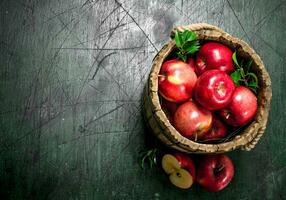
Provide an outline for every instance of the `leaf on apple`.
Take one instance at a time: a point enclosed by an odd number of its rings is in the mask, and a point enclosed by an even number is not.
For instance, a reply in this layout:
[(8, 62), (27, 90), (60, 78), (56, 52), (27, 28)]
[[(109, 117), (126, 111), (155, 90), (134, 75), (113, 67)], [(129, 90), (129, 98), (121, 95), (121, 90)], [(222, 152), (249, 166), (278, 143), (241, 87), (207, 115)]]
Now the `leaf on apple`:
[(199, 42), (197, 41), (193, 41), (189, 43), (187, 43), (184, 45), (184, 49), (189, 53), (192, 54), (198, 51), (200, 47), (199, 44)]
[(250, 72), (250, 71), (252, 64), (253, 61), (251, 60), (248, 61), (247, 64), (243, 64), (245, 63), (245, 60), (241, 60), (239, 65), (238, 59), (237, 61), (236, 51), (235, 51), (232, 56), (232, 59), (237, 69), (231, 75), (231, 77), (236, 85), (238, 86), (242, 85), (247, 87), (252, 90), (256, 95), (257, 91), (258, 87), (259, 89), (258, 83), (258, 79), (256, 75), (252, 72)]
[(232, 79), (236, 85), (239, 85), (239, 80), (241, 79), (241, 75), (239, 71), (236, 71), (232, 73), (231, 76)]
[(175, 37), (174, 38), (176, 46), (178, 49), (177, 55), (179, 58), (185, 62), (186, 62), (189, 55), (192, 54), (193, 54), (198, 51), (200, 47), (199, 42), (200, 41), (196, 40), (198, 36), (196, 33), (188, 30), (186, 30), (183, 32), (176, 31), (175, 33)]
[(233, 61), (236, 65), (237, 66), (239, 67), (239, 65), (237, 61), (236, 52), (237, 51), (235, 51), (232, 56), (232, 59)]
[(179, 58), (185, 62), (186, 62), (187, 58), (187, 55), (185, 53), (179, 52), (177, 54)]
[(253, 61), (251, 60), (250, 59), (246, 65), (246, 71), (249, 71), (252, 65)]
[(177, 47), (180, 48), (182, 45), (182, 38), (180, 36), (178, 31), (176, 31), (175, 36), (175, 42)]
[(195, 40), (197, 38), (197, 34), (191, 31), (186, 30), (182, 33), (182, 37), (183, 41), (186, 41), (187, 42)]

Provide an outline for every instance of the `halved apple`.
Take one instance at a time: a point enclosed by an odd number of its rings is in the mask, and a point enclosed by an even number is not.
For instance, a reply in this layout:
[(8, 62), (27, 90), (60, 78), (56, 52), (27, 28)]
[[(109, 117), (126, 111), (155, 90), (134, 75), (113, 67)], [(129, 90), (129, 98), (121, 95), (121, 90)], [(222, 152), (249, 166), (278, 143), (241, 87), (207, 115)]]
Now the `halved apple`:
[(181, 166), (178, 161), (174, 156), (170, 154), (167, 154), (163, 156), (162, 161), (162, 167), (167, 174), (169, 174), (173, 173), (181, 168)]
[(179, 188), (183, 189), (187, 189), (191, 187), (194, 181), (194, 179), (188, 169), (183, 169), (180, 162), (178, 161), (176, 157), (170, 154), (167, 154), (163, 156), (162, 161), (162, 167), (165, 172), (169, 175), (169, 179), (173, 185), (174, 185)]
[(169, 178), (172, 184), (173, 184), (177, 187), (184, 189), (187, 189), (191, 187), (193, 183), (193, 181), (192, 177), (188, 171), (184, 169), (180, 168), (182, 169), (177, 170), (174, 173), (170, 174)]

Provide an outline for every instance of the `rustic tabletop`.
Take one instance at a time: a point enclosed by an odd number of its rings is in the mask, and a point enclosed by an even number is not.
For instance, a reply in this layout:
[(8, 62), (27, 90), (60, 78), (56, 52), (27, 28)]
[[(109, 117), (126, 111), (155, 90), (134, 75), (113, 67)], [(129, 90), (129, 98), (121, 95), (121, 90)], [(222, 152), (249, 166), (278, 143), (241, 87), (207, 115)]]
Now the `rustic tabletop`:
[[(0, 28), (0, 70), (1, 74), (0, 87), (0, 199), (139, 199), (143, 200), (160, 199), (285, 199), (286, 167), (286, 116), (285, 98), (286, 74), (286, 1), (248, 0), (189, 1), (185, 0), (130, 0), (0, 0), (1, 23)], [(173, 26), (204, 22), (216, 25), (233, 35), (243, 39), (251, 45), (262, 58), (272, 79), (273, 95), (269, 120), (266, 132), (255, 149), (250, 152), (236, 151), (228, 154), (233, 160), (235, 167), (235, 177), (229, 187), (218, 193), (209, 193), (196, 186), (186, 191), (177, 189), (170, 184), (167, 177), (158, 168), (142, 170), (137, 163), (139, 152), (146, 148), (144, 123), (141, 114), (141, 98), (144, 85), (148, 77), (152, 59), (163, 44), (169, 40), (169, 33)]]

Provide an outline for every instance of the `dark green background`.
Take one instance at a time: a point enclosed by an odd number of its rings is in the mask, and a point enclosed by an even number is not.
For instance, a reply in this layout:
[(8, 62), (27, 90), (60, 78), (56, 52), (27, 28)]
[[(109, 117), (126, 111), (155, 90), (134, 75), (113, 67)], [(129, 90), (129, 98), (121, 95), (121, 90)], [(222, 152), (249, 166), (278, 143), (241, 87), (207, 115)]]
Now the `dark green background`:
[[(121, 3), (112, 0), (0, 0), (1, 23), (0, 28), (0, 68), (1, 81), (0, 86), (0, 193), (2, 199), (174, 199), (285, 199), (286, 169), (286, 125), (285, 93), (286, 79), (286, 2), (278, 0), (273, 1), (265, 0), (217, 0), (191, 1), (117, 0)], [(178, 190), (170, 184), (167, 177), (159, 170), (141, 170), (137, 162), (138, 152), (145, 148), (145, 138), (144, 123), (141, 116), (141, 98), (143, 87), (149, 73), (152, 59), (156, 53), (169, 39), (169, 32), (173, 26), (193, 23), (207, 22), (218, 26), (233, 35), (243, 39), (251, 45), (262, 58), (272, 79), (273, 95), (269, 120), (266, 132), (254, 150), (250, 152), (237, 151), (230, 153), (235, 165), (235, 176), (229, 187), (218, 193), (209, 193), (196, 186), (187, 191)]]

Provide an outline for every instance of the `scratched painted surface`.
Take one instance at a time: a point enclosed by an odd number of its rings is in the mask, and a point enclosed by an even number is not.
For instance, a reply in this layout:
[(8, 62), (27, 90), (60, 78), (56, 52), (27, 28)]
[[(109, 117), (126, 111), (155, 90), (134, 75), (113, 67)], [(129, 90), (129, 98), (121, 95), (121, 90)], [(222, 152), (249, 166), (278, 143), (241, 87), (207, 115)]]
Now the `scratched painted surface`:
[[(1, 76), (0, 89), (0, 191), (1, 199), (169, 199), (285, 199), (286, 167), (286, 125), (285, 91), (286, 59), (286, 2), (278, 0), (273, 1), (261, 0), (254, 1), (242, 0), (195, 1), (171, 0), (160, 1), (136, 0), (45, 0), (0, 0), (1, 23), (0, 28), (0, 67)], [(208, 193), (197, 186), (188, 191), (177, 190), (169, 183), (167, 177), (156, 169), (142, 171), (137, 163), (138, 152), (145, 148), (145, 138), (144, 125), (140, 112), (142, 90), (150, 69), (152, 59), (156, 53), (169, 38), (169, 31), (173, 26), (204, 21), (216, 25), (232, 34), (247, 41), (261, 56), (272, 78), (273, 88), (273, 97), (269, 122), (265, 135), (255, 149), (250, 152), (238, 151), (228, 154), (233, 158), (236, 170), (234, 179), (228, 188), (218, 194)]]

